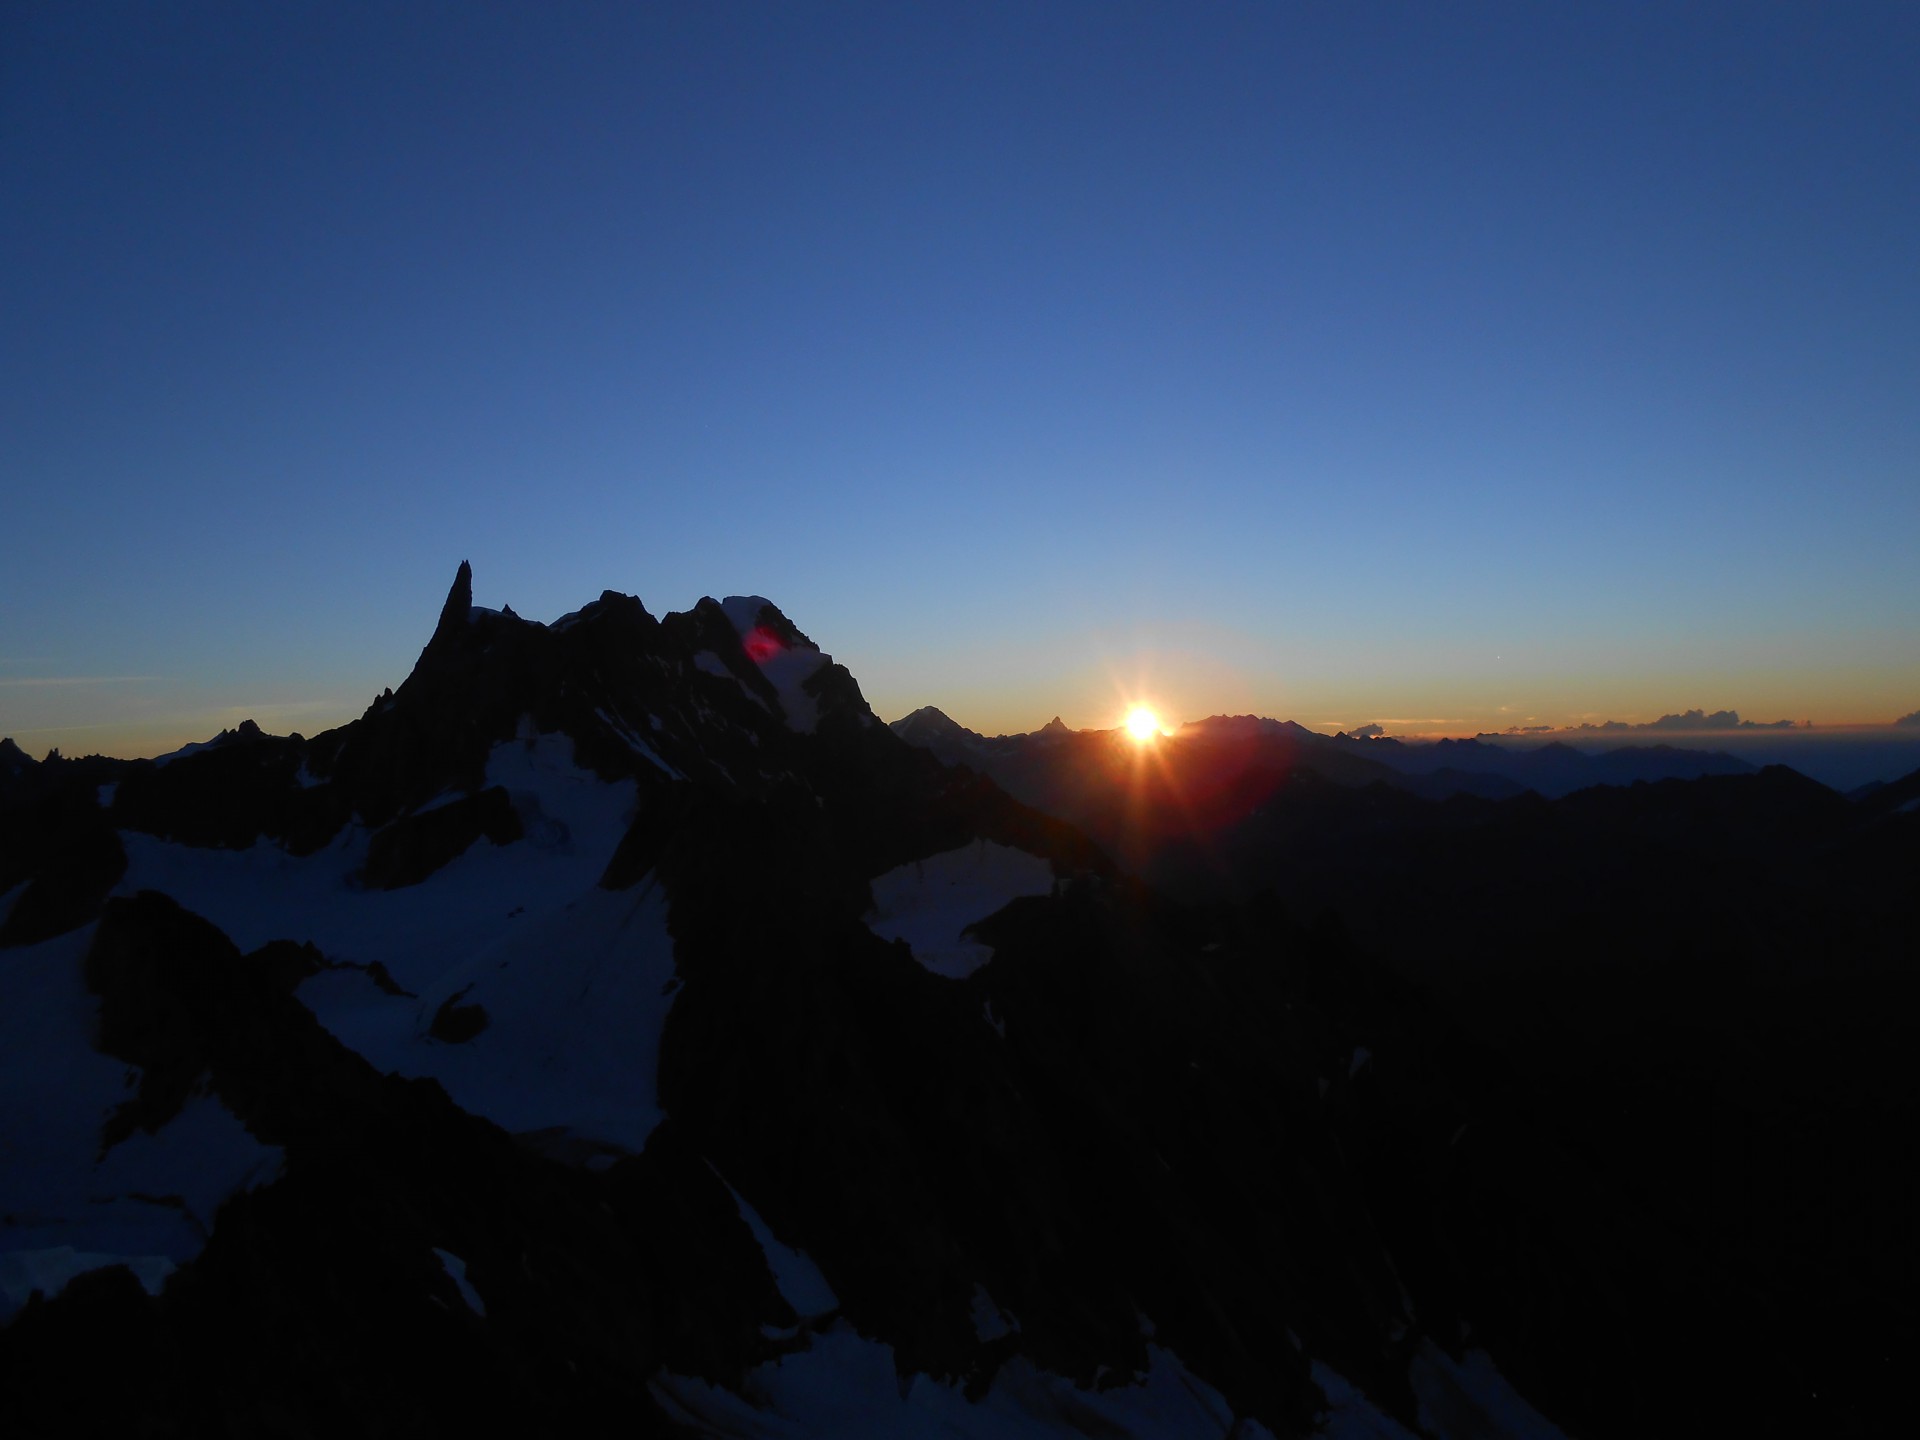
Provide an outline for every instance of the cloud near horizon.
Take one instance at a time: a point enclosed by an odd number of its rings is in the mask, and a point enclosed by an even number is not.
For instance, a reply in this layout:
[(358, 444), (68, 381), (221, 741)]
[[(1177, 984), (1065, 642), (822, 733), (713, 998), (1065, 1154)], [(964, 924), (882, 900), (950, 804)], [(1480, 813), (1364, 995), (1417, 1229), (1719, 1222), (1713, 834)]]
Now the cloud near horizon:
[[(1591, 722), (1563, 728), (1566, 733), (1681, 733), (1747, 730), (1794, 729), (1797, 723), (1786, 719), (1769, 722), (1745, 721), (1732, 709), (1709, 712), (1695, 708), (1682, 712), (1665, 714), (1655, 721), (1636, 723), (1610, 720), (1596, 724)], [(1505, 733), (1532, 733), (1553, 728), (1538, 726), (1514, 726)]]

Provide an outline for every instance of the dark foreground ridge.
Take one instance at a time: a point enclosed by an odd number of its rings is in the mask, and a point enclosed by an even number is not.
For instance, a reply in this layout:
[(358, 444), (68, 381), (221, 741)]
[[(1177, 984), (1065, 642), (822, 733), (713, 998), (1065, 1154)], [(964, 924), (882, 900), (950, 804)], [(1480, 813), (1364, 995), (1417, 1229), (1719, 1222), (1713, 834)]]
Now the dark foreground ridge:
[(0, 1405), (14, 1434), (591, 1434), (1612, 1435), (1906, 1433), (1917, 1094), (1909, 1045), (1916, 781), (1855, 804), (1783, 770), (1541, 794), (1429, 794), (1366, 772), (1367, 754), (1231, 724), (1155, 761), (1057, 726), (991, 756), (937, 711), (879, 725), (852, 678), (766, 601), (739, 597), (659, 618), (615, 592), (547, 626), (474, 605), (465, 564), (413, 673), (348, 726), (310, 738), (240, 729), (163, 761), (31, 760), (0, 743), (0, 999), (9, 1095), (0, 1230)]

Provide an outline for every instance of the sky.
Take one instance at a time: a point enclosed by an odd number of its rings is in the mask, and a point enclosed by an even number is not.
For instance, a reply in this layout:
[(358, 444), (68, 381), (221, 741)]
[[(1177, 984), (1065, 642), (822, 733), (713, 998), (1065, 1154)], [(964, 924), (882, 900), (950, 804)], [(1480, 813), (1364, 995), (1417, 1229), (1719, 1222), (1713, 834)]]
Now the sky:
[(1733, 708), (1749, 719), (1885, 724), (1920, 707), (1920, 8), (1910, 4), (687, 4), (25, 3), (0, 8), (0, 723), (31, 752), (154, 754), (250, 717), (280, 733), (343, 723), (410, 670), (461, 559), (474, 564), (476, 601), (549, 621), (614, 588), (662, 613), (733, 593), (765, 594), (853, 673), (883, 719), (929, 703), (982, 732), (1112, 724), (1139, 698), (1172, 721), (1248, 711), (1330, 728), (1452, 733)]

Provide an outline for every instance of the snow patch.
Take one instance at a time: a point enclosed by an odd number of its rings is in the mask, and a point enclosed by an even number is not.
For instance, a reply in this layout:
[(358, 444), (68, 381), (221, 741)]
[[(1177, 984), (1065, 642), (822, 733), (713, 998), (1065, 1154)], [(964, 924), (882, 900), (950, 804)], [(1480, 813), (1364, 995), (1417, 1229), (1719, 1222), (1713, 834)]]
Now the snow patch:
[(1049, 861), (992, 841), (980, 841), (891, 870), (871, 883), (874, 905), (865, 922), (883, 940), (905, 940), (919, 962), (931, 972), (956, 979), (964, 978), (992, 958), (992, 947), (962, 936), (967, 927), (994, 914), (1016, 898), (1051, 894), (1054, 881)]
[(818, 722), (818, 704), (805, 687), (805, 683), (832, 659), (816, 648), (786, 645), (758, 626), (759, 615), (771, 604), (761, 596), (730, 596), (721, 602), (721, 608), (741, 638), (747, 652), (774, 688), (790, 728), (802, 733), (815, 733)]
[(742, 638), (758, 625), (760, 614), (772, 603), (765, 598), (760, 596), (728, 596), (720, 602), (722, 611)]
[[(279, 938), (313, 942), (329, 960), (364, 966), (380, 960), (403, 988), (420, 993), (447, 970), (500, 938), (504, 928), (556, 912), (595, 884), (632, 819), (637, 788), (631, 780), (608, 783), (571, 763), (571, 742), (563, 735), (548, 735), (531, 744), (504, 742), (489, 757), (485, 784), (505, 787), (521, 815), (536, 817), (539, 839), (534, 845), (475, 845), (417, 885), (390, 891), (362, 889), (356, 877), (365, 863), (371, 832), (351, 825), (319, 852), (296, 858), (268, 840), (242, 850), (202, 849), (128, 831), (122, 835), (130, 862), (115, 894), (157, 889), (220, 927), (244, 953)], [(356, 989), (371, 990), (363, 978), (354, 977)]]
[(153, 1134), (139, 1130), (101, 1157), (100, 1128), (118, 1104), (130, 1097), (140, 1071), (92, 1048), (99, 1004), (85, 987), (82, 964), (97, 927), (90, 925), (40, 944), (11, 950), (0, 968), (0, 1290), (0, 1321), (38, 1288), (53, 1294), (77, 1273), (126, 1262), (150, 1289), (201, 1252), (220, 1206), (233, 1195), (278, 1177), (285, 1152), (256, 1140), (216, 1096), (203, 1092), (190, 1097), (176, 1116)]
[(838, 1310), (841, 1302), (813, 1260), (804, 1253), (779, 1241), (761, 1216), (732, 1186), (727, 1184), (741, 1215), (759, 1243), (777, 1287), (791, 1308), (804, 1320), (813, 1320)]
[[(624, 892), (592, 888), (558, 912), (518, 925), (443, 973), (412, 1002), (367, 1003), (320, 1012), (331, 1030), (380, 1069), (437, 1080), (457, 1105), (514, 1133), (552, 1132), (637, 1153), (662, 1118), (657, 1089), (659, 1040), (673, 999), (674, 959), (664, 894), (654, 882)], [(488, 1022), (477, 1035), (461, 1043), (439, 1042), (429, 1033), (435, 1014), (447, 1003), (484, 1007)], [(301, 998), (309, 998), (323, 974), (304, 985)], [(355, 982), (360, 977), (333, 972), (335, 979)]]
[(482, 1298), (467, 1277), (465, 1261), (460, 1257), (444, 1249), (433, 1247), (434, 1252), (465, 1303), (480, 1318), (486, 1318), (486, 1308)]
[[(473, 847), (419, 884), (392, 891), (364, 890), (356, 878), (366, 859), (370, 832), (356, 825), (316, 854), (296, 858), (268, 841), (240, 851), (198, 849), (132, 833), (124, 835), (130, 865), (116, 893), (158, 889), (222, 928), (244, 952), (277, 938), (313, 942), (327, 959), (355, 968), (329, 968), (307, 979), (296, 993), (330, 1032), (383, 1071), (437, 1078), (458, 1104), (515, 1132), (552, 1131), (595, 1144), (637, 1152), (658, 1122), (657, 1049), (674, 976), (664, 897), (652, 886), (610, 893), (596, 884), (634, 813), (635, 782), (606, 782), (573, 764), (571, 740), (556, 734), (497, 745), (489, 758), (485, 783), (505, 788), (528, 830), (525, 844)], [(430, 1035), (434, 1016), (447, 1001), (485, 1007), (489, 1023), (464, 1044), (441, 1042)], [(370, 981), (365, 969), (377, 960), (408, 995), (390, 996)]]
[(714, 651), (700, 651), (695, 656), (695, 667), (707, 674), (729, 681), (764, 710), (769, 709), (763, 697), (742, 684), (739, 678)]
[(759, 661), (762, 672), (774, 687), (790, 728), (801, 733), (811, 734), (817, 730), (819, 715), (816, 699), (804, 689), (804, 683), (828, 662), (828, 657), (820, 652), (795, 648), (779, 652)]
[(789, 1440), (826, 1435), (852, 1440), (906, 1437), (946, 1440), (1053, 1440), (1064, 1434), (1097, 1435), (1114, 1440), (1227, 1440), (1273, 1440), (1269, 1431), (1250, 1419), (1236, 1419), (1222, 1396), (1160, 1345), (1148, 1346), (1150, 1368), (1138, 1382), (1102, 1390), (1082, 1390), (1063, 1377), (1038, 1370), (1022, 1355), (1001, 1366), (989, 1391), (977, 1402), (969, 1402), (962, 1387), (918, 1374), (905, 1383), (897, 1376), (892, 1347), (863, 1337), (842, 1321), (806, 1337), (808, 1347), (748, 1373), (738, 1392), (663, 1372), (649, 1388), (671, 1418), (702, 1434), (746, 1440)]
[(37, 1291), (49, 1300), (59, 1295), (71, 1280), (88, 1272), (123, 1264), (134, 1274), (148, 1295), (157, 1296), (177, 1266), (165, 1255), (127, 1256), (78, 1251), (66, 1245), (41, 1250), (0, 1252), (0, 1322), (12, 1317)]
[(1458, 1363), (1429, 1339), (1421, 1339), (1409, 1367), (1409, 1379), (1416, 1396), (1420, 1426), (1439, 1440), (1568, 1440), (1563, 1432), (1515, 1391), (1484, 1351), (1469, 1351)]
[(1311, 1363), (1311, 1377), (1328, 1401), (1328, 1409), (1321, 1415), (1315, 1434), (1334, 1440), (1419, 1440), (1410, 1431), (1372, 1404), (1362, 1392), (1324, 1363), (1316, 1360)]
[(683, 773), (659, 756), (650, 743), (639, 734), (633, 727), (601, 708), (596, 708), (596, 715), (622, 740), (633, 750), (656, 768), (675, 779), (686, 779)]
[(152, 764), (157, 768), (162, 768), (176, 760), (213, 748), (214, 741), (192, 742), (173, 751), (152, 757)]
[(985, 1287), (976, 1283), (971, 1299), (970, 1314), (976, 1338), (983, 1343), (988, 1343), (1019, 1331), (1019, 1324), (996, 1305)]
[(419, 805), (410, 813), (414, 815), (425, 814), (445, 807), (458, 801), (470, 798), (470, 792), (457, 788), (453, 788), (433, 797)]

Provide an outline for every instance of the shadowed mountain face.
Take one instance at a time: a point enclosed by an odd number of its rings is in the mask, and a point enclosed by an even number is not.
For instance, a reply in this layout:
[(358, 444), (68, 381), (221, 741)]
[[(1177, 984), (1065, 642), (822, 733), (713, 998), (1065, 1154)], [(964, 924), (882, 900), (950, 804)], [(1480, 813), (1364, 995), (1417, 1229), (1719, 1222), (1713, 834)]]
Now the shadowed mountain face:
[[(1183, 726), (1177, 734), (1154, 742), (1158, 770), (1166, 781), (1203, 797), (1224, 791), (1258, 797), (1260, 775), (1283, 775), (1303, 768), (1340, 785), (1382, 783), (1424, 798), (1441, 799), (1461, 794), (1497, 799), (1532, 792), (1553, 799), (1593, 785), (1755, 773), (1756, 767), (1731, 755), (1659, 745), (1632, 745), (1591, 754), (1560, 743), (1513, 749), (1479, 739), (1411, 743), (1380, 737), (1326, 736), (1289, 722), (1246, 716), (1218, 716)], [(935, 707), (925, 707), (891, 724), (896, 734), (948, 762), (976, 769), (1028, 801), (1068, 812), (1101, 802), (1115, 776), (1100, 772), (1090, 787), (1089, 769), (1112, 770), (1104, 761), (1133, 753), (1124, 732), (1070, 731), (1057, 719), (1033, 734), (987, 737), (960, 726)]]
[(1784, 771), (1510, 799), (1427, 799), (1373, 749), (1267, 723), (1221, 722), (1147, 748), (1057, 725), (1015, 741), (983, 741), (932, 711), (880, 726), (849, 676), (769, 603), (741, 596), (658, 619), (614, 592), (547, 626), (474, 606), (465, 565), (413, 673), (349, 726), (308, 739), (243, 728), (159, 762), (9, 759), (0, 776), (0, 1066), (10, 1093), (0, 1211), (0, 1393), (26, 1433), (469, 1433), (489, 1421), (532, 1434), (1219, 1436), (1894, 1433), (1908, 1340), (1915, 1084), (1903, 1042), (1917, 821), (1903, 789), (1855, 806)]
[[(1830, 950), (1891, 961), (1905, 946), (1905, 887), (1890, 881), (1905, 857), (1907, 829), (1881, 823), (1903, 812), (1912, 779), (1847, 799), (1780, 766), (1758, 771), (1730, 757), (1654, 747), (1587, 756), (1561, 746), (1513, 753), (1477, 740), (1420, 746), (1318, 735), (1290, 723), (1220, 716), (1143, 745), (1116, 730), (985, 738), (965, 731), (935, 711), (920, 711), (893, 727), (950, 761), (982, 770), (1024, 801), (1076, 824), (1128, 869), (1179, 900), (1212, 904), (1272, 894), (1304, 917), (1328, 914), (1387, 956), (1427, 955), (1438, 972), (1483, 969), (1493, 956), (1526, 965), (1548, 935), (1561, 956), (1643, 953), (1686, 959), (1702, 951), (1740, 952), (1745, 964), (1789, 970), (1831, 966)], [(1559, 778), (1530, 792), (1495, 774), (1492, 765)], [(1587, 778), (1578, 790), (1563, 783), (1575, 772)]]

